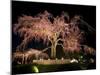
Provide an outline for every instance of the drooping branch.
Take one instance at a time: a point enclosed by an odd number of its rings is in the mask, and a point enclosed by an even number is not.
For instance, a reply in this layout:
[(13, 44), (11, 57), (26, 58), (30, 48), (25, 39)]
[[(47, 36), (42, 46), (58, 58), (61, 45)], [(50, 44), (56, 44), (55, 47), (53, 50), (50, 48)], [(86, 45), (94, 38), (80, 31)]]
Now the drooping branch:
[(59, 43), (56, 45), (60, 45), (63, 49), (64, 51), (64, 47), (63, 44), (59, 44)]
[(52, 48), (50, 47), (52, 46), (48, 47), (42, 50), (42, 52), (44, 52), (48, 50), (50, 48)]
[(57, 43), (60, 41), (64, 42), (63, 41), (63, 39), (59, 38), (58, 40), (57, 38)]

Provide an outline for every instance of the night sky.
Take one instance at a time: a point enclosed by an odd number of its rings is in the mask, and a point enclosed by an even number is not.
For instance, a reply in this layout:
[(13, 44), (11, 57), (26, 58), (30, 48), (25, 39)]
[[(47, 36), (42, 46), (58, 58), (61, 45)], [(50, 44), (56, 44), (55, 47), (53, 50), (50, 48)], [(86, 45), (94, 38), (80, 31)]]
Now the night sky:
[[(82, 16), (83, 19), (96, 30), (96, 6), (91, 6), (77, 5), (63, 4), (47, 3), (31, 2), (12, 1), (12, 26), (13, 28), (13, 24), (17, 23), (18, 17), (22, 16), (23, 14), (26, 15), (34, 16), (39, 13), (44, 11), (45, 10), (46, 10), (55, 16), (60, 15), (62, 11), (64, 11), (68, 13), (71, 18), (75, 16), (73, 15), (78, 15)], [(85, 37), (87, 37), (88, 43), (89, 45), (95, 48), (96, 47), (95, 43), (96, 45), (96, 32), (93, 32), (93, 34), (89, 34)], [(12, 32), (12, 49), (15, 49), (18, 44), (20, 44), (21, 40), (16, 34), (15, 36)]]

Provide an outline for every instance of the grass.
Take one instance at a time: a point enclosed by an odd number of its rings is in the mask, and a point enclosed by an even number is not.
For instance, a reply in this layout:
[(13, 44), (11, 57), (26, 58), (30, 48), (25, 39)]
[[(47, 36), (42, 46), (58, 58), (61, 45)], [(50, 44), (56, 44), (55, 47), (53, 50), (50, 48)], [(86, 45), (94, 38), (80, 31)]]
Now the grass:
[(15, 67), (15, 64), (12, 68), (13, 75), (14, 74), (21, 74), (34, 73), (38, 73), (51, 72), (65, 71), (81, 70), (94, 69), (96, 68), (94, 64), (86, 63), (69, 63), (65, 64), (26, 64), (16, 65)]

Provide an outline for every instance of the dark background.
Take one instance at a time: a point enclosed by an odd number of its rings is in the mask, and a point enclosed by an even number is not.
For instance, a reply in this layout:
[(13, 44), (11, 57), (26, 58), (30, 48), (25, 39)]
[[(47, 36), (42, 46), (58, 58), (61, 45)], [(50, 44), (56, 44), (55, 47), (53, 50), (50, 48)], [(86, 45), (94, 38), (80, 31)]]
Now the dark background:
[[(62, 11), (64, 11), (68, 13), (71, 18), (76, 15), (78, 15), (82, 16), (83, 20), (84, 20), (92, 27), (96, 30), (96, 6), (93, 6), (79, 5), (63, 4), (47, 3), (31, 2), (27, 2), (21, 1), (23, 2), (19, 1), (12, 1), (12, 26), (13, 28), (13, 24), (17, 23), (18, 17), (22, 16), (23, 14), (26, 15), (35, 16), (37, 14), (46, 10), (51, 13), (54, 15), (52, 16), (55, 16), (60, 15)], [(96, 48), (96, 31), (94, 31), (90, 32), (85, 29), (83, 30), (85, 31), (89, 34), (86, 34), (86, 36), (87, 44), (93, 47), (94, 48)], [(19, 45), (21, 42), (20, 36), (19, 38), (18, 35), (14, 35), (12, 31), (12, 49), (14, 50), (18, 44)]]

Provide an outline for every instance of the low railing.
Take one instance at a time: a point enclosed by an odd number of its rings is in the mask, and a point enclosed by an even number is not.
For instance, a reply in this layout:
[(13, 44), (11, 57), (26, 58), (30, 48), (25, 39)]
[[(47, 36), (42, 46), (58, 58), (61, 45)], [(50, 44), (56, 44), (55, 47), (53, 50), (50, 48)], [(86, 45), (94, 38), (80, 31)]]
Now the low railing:
[(33, 60), (33, 63), (38, 64), (48, 65), (51, 64), (63, 64), (72, 63), (70, 61), (72, 60), (68, 59), (52, 59), (44, 60), (46, 59), (42, 59), (38, 60)]

